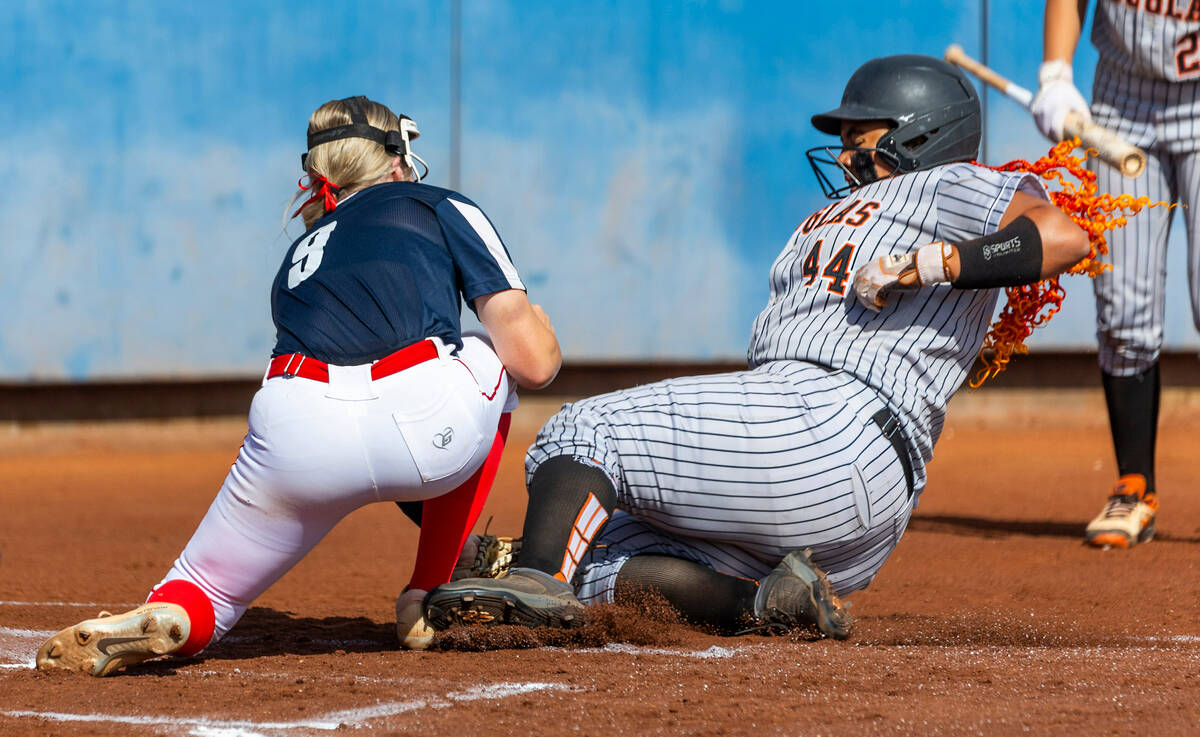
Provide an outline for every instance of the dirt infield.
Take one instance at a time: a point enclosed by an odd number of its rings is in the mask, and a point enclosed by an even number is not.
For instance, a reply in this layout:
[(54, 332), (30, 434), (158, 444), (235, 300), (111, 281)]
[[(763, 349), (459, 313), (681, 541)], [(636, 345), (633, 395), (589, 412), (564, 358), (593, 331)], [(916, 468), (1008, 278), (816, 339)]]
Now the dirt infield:
[[(1195, 735), (1200, 729), (1200, 392), (1165, 391), (1159, 455), (1160, 523), (1157, 541), (1128, 551), (1095, 551), (1080, 544), (1082, 525), (1096, 512), (1115, 473), (1099, 391), (1024, 392), (987, 390), (957, 396), (920, 505), (900, 546), (870, 589), (851, 597), (858, 628), (847, 643), (757, 636), (717, 637), (664, 621), (611, 612), (604, 638), (565, 646), (478, 652), (405, 652), (396, 650), (391, 609), (415, 555), (415, 527), (391, 504), (374, 505), (350, 516), (303, 562), (263, 596), (227, 638), (198, 659), (148, 664), (107, 680), (36, 672), (31, 665), (38, 644), (55, 630), (96, 613), (139, 603), (186, 542), (229, 468), (245, 428), (242, 419), (0, 427), (0, 735), (194, 735), (208, 737), (362, 734), (475, 734), (920, 735), (1130, 734)], [(519, 532), (523, 511), (520, 452), (509, 453), (486, 511), (495, 532)], [(512, 449), (523, 448), (557, 402), (541, 399), (524, 403), (514, 422)]]

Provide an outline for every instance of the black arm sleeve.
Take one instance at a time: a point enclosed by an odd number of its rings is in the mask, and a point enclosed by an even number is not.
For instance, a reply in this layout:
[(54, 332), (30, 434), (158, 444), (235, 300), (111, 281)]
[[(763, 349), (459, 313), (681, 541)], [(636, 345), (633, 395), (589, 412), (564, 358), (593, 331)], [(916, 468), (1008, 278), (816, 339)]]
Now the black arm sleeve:
[(1041, 276), (1043, 249), (1040, 233), (1035, 223), (1023, 214), (1007, 226), (990, 235), (957, 244), (960, 268), (958, 278), (951, 282), (954, 287), (962, 289), (975, 289), (1026, 285), (1038, 281)]

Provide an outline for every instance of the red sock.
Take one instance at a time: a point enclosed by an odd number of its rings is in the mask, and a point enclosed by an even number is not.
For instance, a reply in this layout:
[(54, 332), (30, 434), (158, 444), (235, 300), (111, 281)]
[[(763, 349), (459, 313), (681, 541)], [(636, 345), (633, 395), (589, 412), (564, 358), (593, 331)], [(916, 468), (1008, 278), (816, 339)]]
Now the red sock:
[(500, 418), (496, 435), (488, 456), (474, 475), (458, 488), (441, 496), (423, 501), (420, 535), (414, 572), (408, 588), (427, 590), (448, 582), (463, 546), (481, 512), (497, 473), (500, 460), (511, 422), (511, 413), (503, 413)]
[(183, 645), (175, 654), (179, 656), (189, 656), (197, 654), (208, 645), (213, 635), (215, 626), (215, 616), (213, 607), (208, 597), (195, 583), (182, 579), (175, 579), (166, 582), (154, 589), (148, 598), (147, 603), (161, 602), (179, 605), (187, 613), (190, 623), (189, 636)]

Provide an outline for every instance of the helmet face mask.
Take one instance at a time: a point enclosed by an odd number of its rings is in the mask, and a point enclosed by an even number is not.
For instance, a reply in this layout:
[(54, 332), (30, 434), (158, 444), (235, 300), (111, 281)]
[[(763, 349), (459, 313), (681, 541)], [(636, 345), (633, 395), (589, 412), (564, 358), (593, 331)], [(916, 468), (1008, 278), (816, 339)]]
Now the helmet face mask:
[[(855, 189), (900, 173), (898, 158), (891, 152), (879, 147), (837, 147), (827, 146), (813, 148), (806, 151), (806, 155), (817, 179), (825, 195), (831, 199), (841, 199)], [(876, 170), (876, 156), (884, 164), (892, 169), (892, 173), (881, 177)], [(851, 152), (851, 162), (849, 167), (840, 160), (840, 154), (847, 151)]]
[[(892, 175), (909, 173), (952, 162), (973, 160), (977, 156), (981, 135), (982, 119), (978, 97), (971, 83), (959, 69), (939, 59), (917, 55), (901, 55), (873, 59), (860, 66), (847, 82), (840, 107), (826, 113), (813, 116), (812, 124), (823, 133), (838, 135), (843, 121), (887, 120), (892, 127), (876, 143), (873, 151), (885, 164), (894, 165)], [(837, 199), (854, 189), (879, 179), (866, 176), (859, 166), (844, 167), (832, 153), (833, 147), (817, 147), (806, 152), (826, 196)], [(858, 183), (835, 187), (818, 166), (827, 167), (831, 162)]]

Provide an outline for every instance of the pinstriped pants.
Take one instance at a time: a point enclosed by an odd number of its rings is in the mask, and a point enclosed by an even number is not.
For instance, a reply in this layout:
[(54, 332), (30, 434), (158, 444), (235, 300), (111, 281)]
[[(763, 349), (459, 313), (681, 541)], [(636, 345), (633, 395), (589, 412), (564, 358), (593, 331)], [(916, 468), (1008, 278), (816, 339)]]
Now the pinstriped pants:
[(575, 579), (582, 600), (609, 601), (617, 572), (627, 559), (640, 553), (660, 553), (690, 559), (725, 573), (757, 579), (765, 575), (792, 549), (809, 548), (837, 591), (844, 594), (867, 586), (898, 542), (913, 507), (899, 457), (869, 416), (884, 405), (880, 399), (848, 401), (847, 396), (871, 396), (852, 376), (800, 362), (773, 362), (748, 371), (668, 380), (595, 397), (567, 405), (544, 426), (526, 458), (527, 478), (546, 460), (563, 454), (592, 460), (605, 469), (616, 487), (619, 509), (583, 561)]
[(1188, 233), (1188, 281), (1193, 321), (1200, 330), (1200, 83), (1147, 79), (1123, 70), (1101, 58), (1096, 70), (1091, 111), (1095, 122), (1109, 128), (1147, 152), (1147, 167), (1142, 177), (1130, 179), (1095, 159), (1089, 161), (1101, 192), (1149, 197), (1152, 202), (1178, 203), (1184, 207), (1148, 209), (1129, 219), (1127, 226), (1108, 232), (1109, 255), (1101, 259), (1115, 268), (1092, 281), (1096, 297), (1100, 368), (1114, 376), (1129, 376), (1143, 372), (1158, 359), (1163, 339), (1167, 243), (1171, 221), (1177, 212), (1185, 221)]
[(1200, 151), (1185, 153), (1167, 153), (1159, 149), (1148, 149), (1146, 173), (1138, 179), (1128, 179), (1106, 164), (1095, 164), (1099, 191), (1117, 194), (1124, 192), (1137, 196), (1148, 196), (1153, 201), (1177, 202), (1188, 206), (1169, 210), (1161, 207), (1144, 210), (1130, 219), (1128, 225), (1108, 233), (1109, 254), (1101, 259), (1115, 268), (1094, 280), (1097, 309), (1097, 331), (1100, 368), (1113, 376), (1129, 376), (1142, 372), (1157, 360), (1163, 342), (1167, 246), (1171, 221), (1176, 211), (1186, 220), (1188, 235), (1188, 281), (1193, 321), (1200, 330)]

